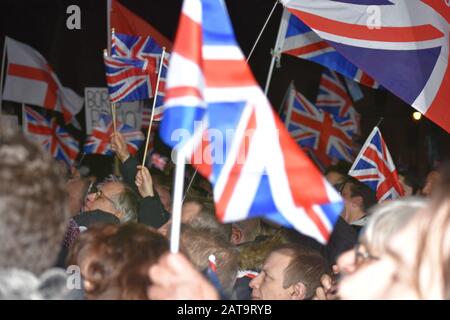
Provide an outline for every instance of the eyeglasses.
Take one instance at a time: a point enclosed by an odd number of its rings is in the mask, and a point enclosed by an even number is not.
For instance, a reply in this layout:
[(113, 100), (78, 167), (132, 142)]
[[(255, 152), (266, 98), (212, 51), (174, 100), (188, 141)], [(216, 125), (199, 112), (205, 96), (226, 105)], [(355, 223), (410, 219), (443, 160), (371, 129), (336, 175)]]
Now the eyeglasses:
[(110, 202), (113, 206), (116, 206), (116, 204), (111, 198), (107, 197), (101, 189), (95, 192), (94, 200), (99, 200), (97, 199), (103, 198)]
[(333, 186), (339, 194), (342, 194), (343, 188), (344, 190), (345, 182), (341, 182), (343, 183), (338, 183), (334, 185)]
[(355, 266), (359, 267), (360, 266), (366, 262), (370, 261), (379, 260), (379, 258), (370, 254), (363, 244), (359, 243), (355, 246), (355, 260), (354, 262)]

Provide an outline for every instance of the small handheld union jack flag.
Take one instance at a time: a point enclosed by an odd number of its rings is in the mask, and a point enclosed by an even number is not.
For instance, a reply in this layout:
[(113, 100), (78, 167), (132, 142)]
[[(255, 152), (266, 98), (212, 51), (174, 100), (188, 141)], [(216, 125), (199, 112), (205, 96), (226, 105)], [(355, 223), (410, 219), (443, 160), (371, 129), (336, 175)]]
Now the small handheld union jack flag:
[[(111, 134), (114, 132), (112, 120), (110, 116), (106, 114), (102, 114), (100, 118), (97, 126), (93, 129), (84, 146), (84, 152), (87, 154), (94, 154), (113, 155), (113, 151), (111, 150), (110, 139)], [(131, 154), (135, 154), (144, 140), (146, 140), (142, 132), (126, 124), (116, 121), (117, 131), (121, 133), (127, 143), (128, 149)]]
[(349, 174), (369, 186), (372, 190), (376, 191), (377, 198), (380, 202), (389, 199), (394, 199), (404, 195), (404, 192), (400, 183), (395, 165), (379, 130), (378, 127), (375, 127), (362, 148), (353, 165), (349, 172)]
[(154, 73), (156, 66), (154, 60), (144, 60), (120, 57), (110, 57), (105, 54), (104, 59), (106, 71), (106, 78), (111, 102), (114, 103), (122, 101), (131, 101), (142, 100), (150, 98), (153, 96), (152, 85), (156, 80), (155, 73)]
[[(151, 82), (152, 88), (155, 88), (157, 73), (159, 69), (159, 63), (161, 63), (162, 49), (152, 38), (148, 37), (127, 35), (123, 34), (113, 33), (112, 40), (112, 55), (114, 56), (133, 59), (148, 60), (156, 66)], [(157, 99), (155, 107), (154, 121), (160, 121), (162, 118), (164, 98), (166, 76), (169, 64), (169, 59), (170, 55), (166, 53), (163, 59), (163, 65), (161, 71), (158, 92), (156, 92), (156, 99)], [(147, 129), (151, 112), (148, 108), (144, 108), (142, 126)]]
[(63, 160), (69, 167), (75, 160), (79, 151), (78, 142), (64, 129), (58, 125), (55, 118), (50, 119), (42, 115), (38, 112), (27, 106), (24, 106), (24, 129), (26, 135), (35, 141), (41, 143), (45, 150), (49, 151), (54, 158), (58, 160)]

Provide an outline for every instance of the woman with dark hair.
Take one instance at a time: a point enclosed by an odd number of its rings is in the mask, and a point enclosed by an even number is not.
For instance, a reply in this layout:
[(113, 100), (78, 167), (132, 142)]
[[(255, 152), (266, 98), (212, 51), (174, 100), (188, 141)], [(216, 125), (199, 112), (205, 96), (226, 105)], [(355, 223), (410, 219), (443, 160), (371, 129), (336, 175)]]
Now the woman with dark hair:
[(169, 251), (169, 245), (167, 239), (155, 231), (141, 224), (129, 223), (128, 224), (94, 225), (87, 231), (82, 233), (71, 248), (68, 258), (68, 265), (78, 265), (80, 269), (86, 298), (93, 300), (107, 299), (122, 300), (147, 299), (146, 290), (151, 283), (148, 277), (148, 269), (165, 253)]

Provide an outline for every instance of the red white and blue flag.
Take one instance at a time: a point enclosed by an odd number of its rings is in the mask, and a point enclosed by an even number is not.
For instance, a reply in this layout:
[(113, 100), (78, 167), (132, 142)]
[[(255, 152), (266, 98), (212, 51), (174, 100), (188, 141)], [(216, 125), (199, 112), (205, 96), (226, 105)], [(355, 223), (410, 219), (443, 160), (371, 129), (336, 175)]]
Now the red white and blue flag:
[(331, 159), (337, 159), (352, 162), (354, 158), (352, 152), (352, 139), (349, 133), (351, 127), (351, 123), (339, 123), (335, 121), (332, 114), (320, 110), (309, 101), (291, 85), (288, 96), (285, 120), (285, 124), (292, 137), (298, 144), (304, 148), (309, 148), (318, 152), (318, 154), (325, 154)]
[(329, 239), (330, 234), (343, 206), (342, 199), (299, 148), (272, 109), (267, 99), (255, 80), (236, 41), (224, 3), (219, 0), (185, 0), (183, 6), (167, 79), (164, 116), (160, 132), (162, 139), (168, 144), (188, 154), (193, 166), (212, 183), (217, 216), (220, 221), (229, 222), (260, 217), (264, 217), (284, 226), (291, 227), (324, 243)]
[(153, 96), (153, 89), (154, 85), (151, 84), (155, 82), (155, 74), (154, 74), (156, 66), (154, 60), (145, 60), (105, 55), (104, 58), (106, 73), (106, 78), (110, 100), (113, 103), (125, 101), (132, 101), (148, 99)]
[(315, 62), (322, 65), (362, 84), (374, 88), (379, 88), (379, 84), (359, 68), (352, 63), (345, 57), (337, 51), (294, 15), (285, 9), (282, 16), (279, 33), (277, 40), (276, 49), (277, 53), (282, 53), (291, 55), (303, 59)]
[(152, 166), (160, 170), (160, 171), (164, 171), (166, 166), (168, 162), (168, 158), (156, 152), (154, 152), (150, 154), (150, 166)]
[[(98, 123), (93, 129), (84, 146), (84, 152), (87, 154), (92, 154), (113, 155), (113, 151), (111, 150), (110, 137), (114, 130), (112, 120), (110, 116), (106, 114), (101, 114)], [(145, 139), (144, 134), (140, 131), (126, 124), (116, 121), (117, 131), (121, 133), (127, 144), (128, 150), (133, 156), (136, 153)]]
[(450, 109), (448, 105), (450, 98), (449, 37), (450, 9), (448, 0), (337, 0), (280, 0), (284, 5), (337, 51), (354, 64), (366, 72), (384, 87), (399, 97), (450, 133)]
[(33, 140), (41, 144), (55, 159), (64, 161), (70, 167), (76, 159), (79, 151), (78, 142), (64, 129), (57, 123), (56, 118), (49, 119), (38, 112), (27, 106), (24, 106), (23, 113), (24, 111), (24, 128), (25, 134)]
[(321, 110), (332, 114), (335, 121), (342, 125), (344, 127), (349, 129), (348, 131), (351, 137), (355, 134), (360, 134), (359, 114), (354, 107), (352, 100), (348, 94), (344, 84), (339, 78), (337, 73), (331, 70), (327, 70), (322, 73), (319, 89), (319, 93), (316, 100), (316, 106)]
[[(156, 66), (154, 75), (151, 79), (151, 84), (155, 89), (159, 67), (159, 63), (161, 63), (162, 49), (151, 37), (135, 36), (113, 33), (112, 40), (112, 56), (125, 57), (125, 58), (145, 60), (154, 60), (150, 63)], [(155, 106), (154, 121), (158, 121), (162, 120), (165, 87), (165, 83), (170, 55), (166, 52), (163, 59), (163, 64), (161, 71), (159, 86), (156, 95), (157, 100)], [(143, 127), (148, 128), (148, 122), (143, 121)], [(151, 110), (146, 109), (145, 112), (150, 114)]]
[(394, 199), (404, 195), (404, 192), (400, 183), (395, 165), (379, 130), (378, 127), (375, 127), (366, 141), (349, 172), (349, 174), (367, 185), (376, 192), (377, 198), (380, 202), (389, 199)]

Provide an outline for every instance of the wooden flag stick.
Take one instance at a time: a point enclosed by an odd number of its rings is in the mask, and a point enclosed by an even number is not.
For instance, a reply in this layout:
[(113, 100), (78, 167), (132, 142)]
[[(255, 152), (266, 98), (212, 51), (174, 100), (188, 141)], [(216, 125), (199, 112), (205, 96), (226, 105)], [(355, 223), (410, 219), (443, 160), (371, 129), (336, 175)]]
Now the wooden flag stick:
[(154, 98), (152, 108), (151, 116), (146, 139), (145, 148), (144, 154), (142, 162), (142, 166), (145, 166), (145, 162), (147, 155), (148, 151), (148, 147), (151, 133), (152, 125), (154, 117), (154, 113), (157, 99), (157, 92), (158, 94), (160, 80), (161, 72), (163, 64), (163, 60), (165, 55), (166, 48), (164, 47), (163, 46), (162, 51), (161, 58), (159, 68), (157, 81), (155, 90), (154, 94)]
[(111, 110), (113, 126), (114, 133), (118, 132), (117, 131), (116, 116), (116, 107), (115, 103), (111, 103)]
[[(115, 103), (110, 103), (111, 113), (113, 125), (114, 134), (115, 133), (117, 132), (116, 119), (116, 107)], [(108, 57), (108, 50), (106, 49), (104, 49), (103, 52), (104, 57)]]
[(189, 190), (192, 185), (195, 178), (197, 174), (198, 171), (197, 168), (192, 176), (190, 181), (186, 189), (182, 200), (183, 203), (185, 199), (187, 194), (188, 194)]

